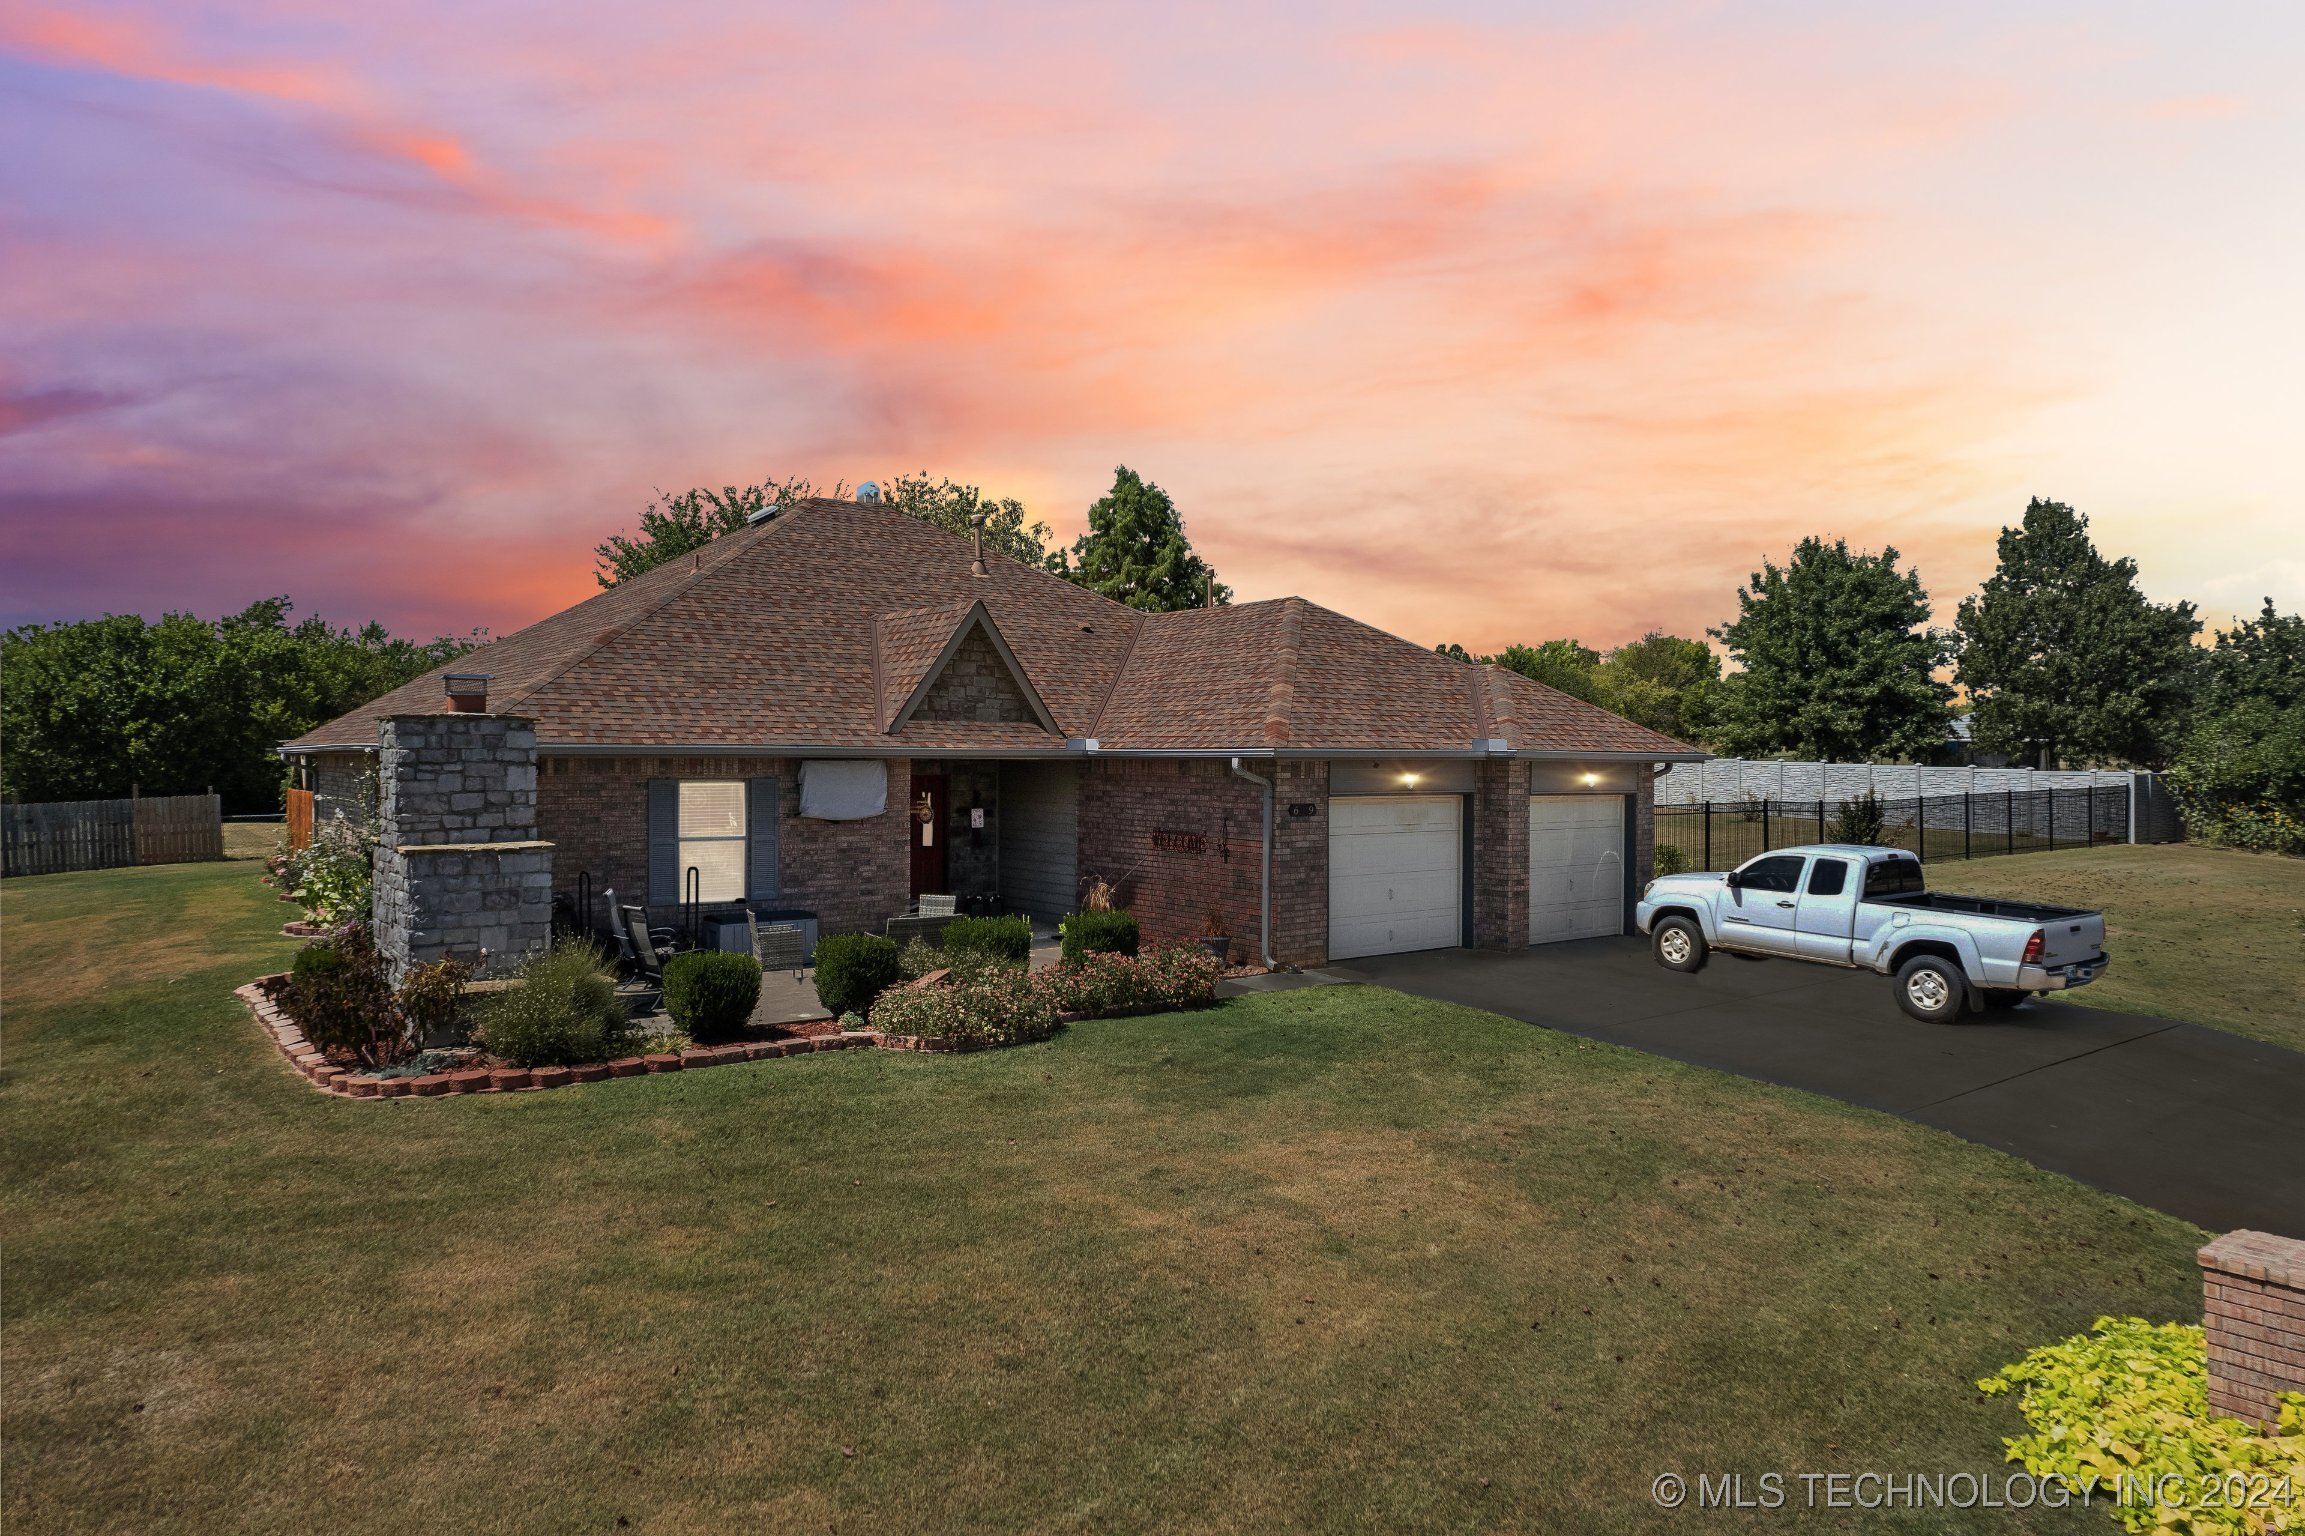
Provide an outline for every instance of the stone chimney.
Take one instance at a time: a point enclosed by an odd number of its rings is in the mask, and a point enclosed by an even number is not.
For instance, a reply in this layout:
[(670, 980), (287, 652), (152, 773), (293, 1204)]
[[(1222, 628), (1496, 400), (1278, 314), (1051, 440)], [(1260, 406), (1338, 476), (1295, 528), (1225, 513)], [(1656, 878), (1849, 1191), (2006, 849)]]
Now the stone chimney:
[(410, 966), (457, 955), (489, 973), (501, 973), (549, 942), (553, 844), (536, 838), (537, 747), (533, 721), (467, 709), (460, 704), (452, 713), (390, 716), (379, 724), (379, 835), (373, 913), (376, 939), (396, 982)]

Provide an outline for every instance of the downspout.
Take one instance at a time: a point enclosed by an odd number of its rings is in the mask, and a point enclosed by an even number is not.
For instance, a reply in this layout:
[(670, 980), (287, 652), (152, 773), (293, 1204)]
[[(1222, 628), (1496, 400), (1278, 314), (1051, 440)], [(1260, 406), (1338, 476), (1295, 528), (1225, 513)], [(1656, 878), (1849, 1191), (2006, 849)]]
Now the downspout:
[(1271, 938), (1271, 887), (1274, 829), (1274, 786), (1272, 780), (1249, 772), (1243, 765), (1243, 758), (1236, 756), (1231, 759), (1231, 771), (1235, 776), (1260, 786), (1263, 791), (1263, 820), (1260, 910), (1260, 945), (1263, 965), (1269, 973), (1275, 964)]

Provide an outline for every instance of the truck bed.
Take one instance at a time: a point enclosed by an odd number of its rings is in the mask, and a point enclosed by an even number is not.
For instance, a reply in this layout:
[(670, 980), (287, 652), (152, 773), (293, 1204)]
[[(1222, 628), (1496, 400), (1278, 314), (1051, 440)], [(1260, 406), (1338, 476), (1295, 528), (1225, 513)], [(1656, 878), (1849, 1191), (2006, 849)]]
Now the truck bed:
[(1921, 911), (1935, 911), (2000, 918), (2039, 925), (2092, 915), (2088, 910), (2013, 900), (1973, 897), (1938, 891), (1925, 891), (1901, 895), (1865, 898), (1865, 905), (1895, 907)]

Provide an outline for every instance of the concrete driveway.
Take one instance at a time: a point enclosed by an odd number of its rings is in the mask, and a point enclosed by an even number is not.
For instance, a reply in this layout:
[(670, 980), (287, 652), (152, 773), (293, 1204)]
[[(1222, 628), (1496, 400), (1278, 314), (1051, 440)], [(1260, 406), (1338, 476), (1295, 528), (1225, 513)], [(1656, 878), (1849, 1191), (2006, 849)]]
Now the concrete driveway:
[(1615, 938), (1543, 946), (1510, 956), (1453, 950), (1336, 963), (1329, 973), (1488, 1010), (1562, 1031), (1830, 1096), (1946, 1130), (2218, 1231), (2245, 1226), (2305, 1237), (2305, 1054), (2180, 1022), (2038, 1000), (1979, 1024), (1922, 1025), (1897, 1010), (1886, 978), (1791, 961), (1746, 962), (1718, 955), (1694, 977), (1666, 971), (1651, 960), (1644, 939)]

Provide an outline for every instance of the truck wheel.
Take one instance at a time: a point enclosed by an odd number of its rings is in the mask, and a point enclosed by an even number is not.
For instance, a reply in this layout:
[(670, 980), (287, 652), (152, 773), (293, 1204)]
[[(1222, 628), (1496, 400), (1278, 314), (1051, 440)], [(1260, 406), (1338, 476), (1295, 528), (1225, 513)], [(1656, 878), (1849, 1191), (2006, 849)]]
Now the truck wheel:
[(1679, 972), (1694, 972), (1704, 965), (1708, 952), (1708, 946), (1698, 926), (1685, 917), (1669, 917), (1658, 923), (1652, 933), (1653, 954), (1660, 965)]
[(1910, 960), (1899, 969), (1895, 981), (1898, 1004), (1909, 1015), (1924, 1022), (1957, 1023), (1967, 1012), (1968, 1003), (1966, 979), (1954, 964), (1936, 956), (1924, 955)]
[(1988, 988), (1981, 991), (1986, 1009), (1997, 1010), (2012, 1009), (2024, 1003), (2030, 995), (2027, 991), (2018, 989)]

